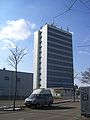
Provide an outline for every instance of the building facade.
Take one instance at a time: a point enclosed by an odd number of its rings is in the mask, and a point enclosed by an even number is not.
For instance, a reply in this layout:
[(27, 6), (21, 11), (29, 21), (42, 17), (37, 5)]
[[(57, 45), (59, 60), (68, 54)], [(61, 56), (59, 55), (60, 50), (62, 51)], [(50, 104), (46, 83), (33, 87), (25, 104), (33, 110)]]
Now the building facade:
[[(15, 71), (12, 71), (4, 69), (2, 71), (0, 68), (0, 97), (3, 98), (7, 98), (12, 99), (14, 95), (15, 85)], [(33, 83), (33, 75), (32, 73), (18, 72), (17, 75), (17, 96), (16, 94), (17, 98), (23, 98), (29, 96), (32, 91), (33, 87), (32, 89)]]
[(72, 34), (68, 31), (66, 31), (56, 27), (56, 26), (48, 24), (46, 24), (39, 30), (34, 33), (34, 68), (33, 85), (33, 89), (35, 89), (39, 87), (44, 88), (67, 88), (72, 89), (74, 85), (73, 74), (73, 58), (72, 41)]

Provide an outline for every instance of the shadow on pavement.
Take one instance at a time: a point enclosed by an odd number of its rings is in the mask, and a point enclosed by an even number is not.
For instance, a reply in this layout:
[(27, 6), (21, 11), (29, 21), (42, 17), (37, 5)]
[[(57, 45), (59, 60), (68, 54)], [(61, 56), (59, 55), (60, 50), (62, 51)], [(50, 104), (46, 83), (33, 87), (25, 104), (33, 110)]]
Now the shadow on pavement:
[(49, 106), (45, 106), (37, 109), (38, 110), (64, 110), (71, 109), (75, 109), (76, 107), (64, 106), (55, 106), (47, 107)]

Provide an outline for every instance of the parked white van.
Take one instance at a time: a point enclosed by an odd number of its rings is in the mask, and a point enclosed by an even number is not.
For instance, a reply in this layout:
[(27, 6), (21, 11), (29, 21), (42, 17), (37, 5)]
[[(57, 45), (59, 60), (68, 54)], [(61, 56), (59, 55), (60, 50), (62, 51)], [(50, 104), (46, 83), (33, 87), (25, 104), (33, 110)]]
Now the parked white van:
[(25, 105), (30, 107), (31, 106), (35, 106), (36, 108), (41, 107), (46, 105), (51, 106), (53, 103), (53, 97), (50, 90), (49, 89), (39, 88), (41, 89), (37, 89), (33, 91), (33, 92), (29, 97), (25, 99)]

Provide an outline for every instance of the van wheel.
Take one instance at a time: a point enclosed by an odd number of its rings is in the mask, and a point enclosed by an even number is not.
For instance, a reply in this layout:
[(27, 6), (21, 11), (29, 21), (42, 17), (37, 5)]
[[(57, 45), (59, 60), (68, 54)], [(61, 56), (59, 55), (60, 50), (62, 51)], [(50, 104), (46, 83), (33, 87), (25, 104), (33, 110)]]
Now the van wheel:
[(35, 108), (39, 108), (40, 106), (40, 104), (38, 102), (35, 106)]
[(49, 103), (48, 106), (51, 107), (52, 105), (52, 103)]

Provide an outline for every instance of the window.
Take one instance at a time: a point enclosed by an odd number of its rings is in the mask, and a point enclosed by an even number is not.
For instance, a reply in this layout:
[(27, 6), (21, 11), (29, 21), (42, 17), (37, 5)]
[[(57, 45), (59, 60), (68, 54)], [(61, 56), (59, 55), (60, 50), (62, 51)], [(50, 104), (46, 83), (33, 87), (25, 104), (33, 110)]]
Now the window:
[(72, 62), (73, 58), (73, 57), (63, 55), (54, 53), (52, 52), (53, 53), (49, 52), (48, 53), (48, 58), (52, 58), (59, 59), (65, 61), (65, 60), (69, 62)]
[(3, 91), (3, 88), (0, 88), (0, 92)]
[(72, 35), (62, 31), (49, 27), (49, 31), (53, 32), (66, 36), (70, 38), (72, 37)]
[(61, 55), (65, 56), (66, 57), (72, 57), (72, 53), (68, 53), (60, 50), (61, 49), (57, 50), (53, 48), (48, 48), (48, 51), (55, 54), (55, 53)]
[(20, 82), (21, 80), (21, 78), (17, 78), (17, 81)]
[(69, 42), (62, 39), (50, 36), (48, 36), (48, 41), (51, 42), (58, 44), (56, 43), (58, 43), (62, 45), (69, 46), (73, 45), (72, 44), (72, 42)]
[(71, 67), (73, 66), (73, 63), (69, 63), (63, 62), (56, 60), (52, 59), (48, 59), (48, 63), (59, 65)]
[(5, 76), (4, 80), (9, 80), (9, 77), (7, 76)]
[(48, 42), (48, 47), (53, 47), (55, 49), (63, 50), (67, 52), (72, 52), (72, 46), (64, 46), (60, 44), (56, 44), (53, 42)]

